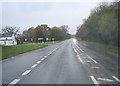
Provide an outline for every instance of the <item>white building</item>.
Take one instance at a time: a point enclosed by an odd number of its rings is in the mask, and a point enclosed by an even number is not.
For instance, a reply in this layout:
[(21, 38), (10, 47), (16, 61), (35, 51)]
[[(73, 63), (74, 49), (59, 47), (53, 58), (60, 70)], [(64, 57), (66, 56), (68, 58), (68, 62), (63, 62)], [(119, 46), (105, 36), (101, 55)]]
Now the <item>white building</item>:
[(0, 38), (0, 45), (9, 46), (17, 45), (17, 41), (14, 35), (12, 34), (2, 34)]

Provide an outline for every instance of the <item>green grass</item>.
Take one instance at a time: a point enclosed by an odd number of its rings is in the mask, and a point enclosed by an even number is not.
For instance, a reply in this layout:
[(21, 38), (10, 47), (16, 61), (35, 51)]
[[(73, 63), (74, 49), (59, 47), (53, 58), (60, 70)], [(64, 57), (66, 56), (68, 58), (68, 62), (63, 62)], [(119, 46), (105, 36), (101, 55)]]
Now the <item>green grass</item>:
[(30, 51), (44, 47), (49, 46), (47, 45), (21, 45), (19, 46), (2, 46), (2, 59), (6, 59), (6, 58), (10, 57), (24, 53)]
[(120, 48), (116, 47), (117, 46), (108, 45), (100, 43), (95, 42), (85, 41), (79, 39), (77, 40), (81, 41), (86, 44), (91, 46), (103, 49), (109, 52), (112, 52), (118, 54), (118, 52), (119, 54), (118, 49), (120, 49)]

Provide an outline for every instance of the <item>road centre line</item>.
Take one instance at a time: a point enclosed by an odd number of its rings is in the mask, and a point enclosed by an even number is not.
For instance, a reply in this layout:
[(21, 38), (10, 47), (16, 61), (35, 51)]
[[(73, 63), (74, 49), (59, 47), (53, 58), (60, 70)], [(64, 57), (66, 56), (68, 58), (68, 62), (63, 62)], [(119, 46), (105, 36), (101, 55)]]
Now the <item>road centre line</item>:
[(88, 55), (86, 56), (88, 57), (94, 62), (97, 64), (99, 62), (96, 61)]
[[(40, 62), (41, 64), (41, 60), (44, 60), (47, 56), (44, 56), (45, 58), (42, 58), (39, 62), (38, 60), (37, 64), (35, 64), (30, 68), (32, 68), (36, 67)], [(21, 79), (16, 79), (11, 82), (9, 84), (17, 84), (20, 80)], [(32, 71), (30, 70), (26, 70), (23, 74), (22, 72), (22, 76), (26, 75)], [(53, 50), (53, 52), (58, 49), (59, 48), (57, 48)], [(50, 54), (47, 55), (53, 54), (52, 53), (51, 51)], [(40, 57), (42, 57), (41, 55)], [(8, 86), (9, 86), (10, 85), (8, 85)]]
[(82, 64), (84, 63), (78, 54), (77, 56)]
[(114, 79), (120, 83), (120, 81), (116, 76), (112, 76)]
[(99, 86), (99, 84), (95, 78), (94, 76), (90, 76), (92, 80), (96, 86)]
[(46, 58), (48, 56), (43, 56)]
[(27, 70), (23, 73), (22, 74), (23, 76), (26, 75), (31, 72), (31, 70)]
[[(15, 84), (18, 83), (20, 81), (20, 79), (16, 79), (14, 80), (8, 84)], [(9, 85), (8, 85), (9, 86)], [(11, 85), (10, 86), (11, 86)]]
[(40, 59), (42, 60), (46, 59), (44, 58)]
[(31, 68), (35, 68), (38, 64), (34, 64)]
[(38, 61), (37, 64), (41, 63), (41, 61)]

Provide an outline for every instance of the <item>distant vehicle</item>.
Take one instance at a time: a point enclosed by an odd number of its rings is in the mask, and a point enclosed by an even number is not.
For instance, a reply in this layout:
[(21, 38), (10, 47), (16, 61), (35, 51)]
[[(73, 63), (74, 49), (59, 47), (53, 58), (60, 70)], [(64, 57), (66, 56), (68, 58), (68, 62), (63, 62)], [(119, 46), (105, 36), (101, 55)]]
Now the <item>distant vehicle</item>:
[(7, 34), (1, 34), (0, 41), (0, 45), (6, 46), (10, 46), (17, 45), (17, 40), (13, 34), (5, 33)]

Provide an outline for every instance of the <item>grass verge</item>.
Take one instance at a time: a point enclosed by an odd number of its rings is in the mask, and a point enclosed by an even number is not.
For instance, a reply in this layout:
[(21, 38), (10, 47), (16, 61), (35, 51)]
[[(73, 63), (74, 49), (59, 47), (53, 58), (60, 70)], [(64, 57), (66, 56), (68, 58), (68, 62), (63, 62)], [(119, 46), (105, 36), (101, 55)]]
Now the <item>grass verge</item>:
[(47, 45), (21, 45), (19, 46), (2, 46), (2, 59), (4, 59), (17, 55), (30, 51), (44, 47), (49, 46)]
[(119, 48), (115, 46), (103, 44), (95, 42), (86, 41), (80, 40), (77, 41), (81, 41), (86, 44), (91, 46), (103, 49), (109, 52), (116, 53), (116, 54), (120, 53), (119, 50), (120, 48)]

